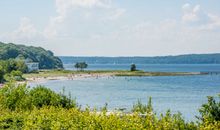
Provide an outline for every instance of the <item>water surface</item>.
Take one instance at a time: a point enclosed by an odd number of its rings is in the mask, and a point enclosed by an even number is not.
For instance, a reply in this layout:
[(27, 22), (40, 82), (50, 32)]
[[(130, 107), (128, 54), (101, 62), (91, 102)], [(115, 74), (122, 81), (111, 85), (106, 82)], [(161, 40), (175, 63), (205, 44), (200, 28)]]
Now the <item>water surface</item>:
[(70, 92), (73, 98), (76, 98), (78, 103), (84, 107), (87, 105), (99, 108), (103, 106), (107, 103), (110, 110), (114, 110), (116, 108), (127, 108), (127, 110), (130, 110), (134, 102), (136, 102), (139, 98), (143, 103), (147, 103), (149, 97), (152, 97), (154, 110), (158, 113), (164, 112), (170, 108), (174, 113), (178, 111), (182, 113), (184, 117), (188, 120), (195, 120), (195, 115), (198, 115), (198, 109), (201, 105), (207, 101), (206, 96), (216, 96), (220, 91), (220, 75), (201, 75), (199, 76), (181, 76), (147, 77), (116, 77), (86, 78), (82, 78), (71, 80), (58, 81), (56, 80), (38, 83), (30, 83), (31, 86), (34, 86), (38, 84), (44, 85), (49, 88), (58, 92), (62, 91), (64, 86), (67, 94)]

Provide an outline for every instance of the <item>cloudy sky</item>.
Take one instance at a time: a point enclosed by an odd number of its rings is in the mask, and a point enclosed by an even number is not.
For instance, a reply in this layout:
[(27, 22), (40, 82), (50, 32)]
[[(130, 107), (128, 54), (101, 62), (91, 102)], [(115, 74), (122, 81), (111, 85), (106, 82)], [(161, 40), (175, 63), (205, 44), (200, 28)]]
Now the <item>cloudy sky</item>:
[(53, 51), (57, 55), (88, 56), (145, 56), (168, 55), (173, 55), (195, 53), (216, 53), (220, 52), (220, 0), (0, 0), (1, 9), (0, 14), (0, 41), (5, 42), (10, 42), (27, 45), (40, 46)]

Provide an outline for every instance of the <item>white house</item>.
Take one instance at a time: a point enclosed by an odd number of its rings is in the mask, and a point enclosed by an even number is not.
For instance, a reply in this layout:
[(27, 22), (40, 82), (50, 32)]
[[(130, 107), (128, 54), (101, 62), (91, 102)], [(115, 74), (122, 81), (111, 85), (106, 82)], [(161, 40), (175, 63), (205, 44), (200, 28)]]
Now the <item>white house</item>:
[(39, 70), (39, 64), (40, 63), (36, 62), (31, 61), (33, 60), (27, 59), (25, 60), (25, 64), (26, 64), (28, 68), (28, 72), (37, 71)]
[(29, 72), (36, 71), (40, 70), (39, 69), (39, 63), (37, 62), (34, 62), (30, 63), (24, 63), (27, 65), (28, 69)]

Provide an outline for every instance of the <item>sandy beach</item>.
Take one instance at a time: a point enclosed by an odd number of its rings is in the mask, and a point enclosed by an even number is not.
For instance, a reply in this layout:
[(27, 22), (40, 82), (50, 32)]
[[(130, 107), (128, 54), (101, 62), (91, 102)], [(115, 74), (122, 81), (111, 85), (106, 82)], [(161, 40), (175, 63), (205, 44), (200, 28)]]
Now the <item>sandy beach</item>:
[(103, 73), (99, 74), (71, 74), (63, 76), (56, 76), (40, 77), (30, 77), (26, 78), (26, 82), (42, 82), (50, 80), (75, 80), (85, 78), (95, 78), (97, 79), (101, 77), (112, 77), (116, 76), (112, 73)]

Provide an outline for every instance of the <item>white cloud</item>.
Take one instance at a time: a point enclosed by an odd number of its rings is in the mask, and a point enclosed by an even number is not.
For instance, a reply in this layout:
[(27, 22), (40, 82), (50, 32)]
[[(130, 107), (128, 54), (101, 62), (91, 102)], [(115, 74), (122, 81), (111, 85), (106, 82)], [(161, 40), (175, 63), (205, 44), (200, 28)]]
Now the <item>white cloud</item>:
[[(84, 13), (84, 18), (88, 20), (90, 18), (91, 18), (93, 10), (97, 9), (98, 8), (102, 9), (102, 13), (106, 18), (107, 19), (116, 19), (122, 15), (124, 14), (125, 10), (123, 9), (112, 7), (112, 0), (55, 0), (57, 16), (50, 18), (49, 24), (47, 26), (44, 31), (44, 34), (46, 38), (50, 39), (55, 37), (60, 34), (58, 33), (60, 32), (59, 28), (61, 28), (62, 24), (67, 23), (73, 19), (78, 19), (78, 17), (74, 15), (74, 12), (77, 12), (77, 10), (79, 15), (82, 11), (83, 12), (81, 9), (88, 10), (89, 8), (89, 11), (85, 12)], [(114, 12), (112, 13), (105, 13), (107, 12)], [(105, 16), (106, 14), (110, 16)], [(73, 25), (68, 25), (71, 26), (75, 26)], [(96, 18), (99, 19), (99, 17)], [(67, 25), (66, 25), (64, 26), (69, 26)], [(68, 30), (66, 31), (71, 31), (69, 30)], [(80, 19), (83, 17), (79, 18)]]
[(125, 9), (117, 8), (119, 9), (115, 9), (113, 12), (107, 19), (112, 20), (113, 20), (117, 19), (123, 15), (126, 11)]
[(42, 33), (35, 28), (35, 27), (29, 18), (25, 17), (24, 17), (20, 19), (20, 24), (18, 28), (11, 33), (9, 33), (3, 36), (3, 39), (15, 42), (32, 42), (39, 41), (43, 39)]
[[(52, 43), (44, 46), (46, 46), (53, 50), (59, 51), (59, 54), (69, 54), (82, 55), (86, 54), (97, 55), (119, 55), (123, 54), (138, 55), (150, 55), (171, 54), (208, 52), (210, 50), (218, 49), (220, 38), (220, 16), (207, 12), (199, 5), (194, 5), (186, 4), (182, 6), (183, 15), (179, 18), (162, 20), (163, 21), (151, 22), (147, 19), (138, 22), (135, 20), (130, 22), (128, 18), (132, 19), (133, 17), (127, 17), (129, 14), (120, 19), (126, 13), (126, 9), (119, 8), (109, 0), (56, 0), (56, 12), (57, 14), (49, 19), (48, 24), (42, 31), (37, 29), (31, 21), (30, 19), (23, 17), (20, 22), (20, 26), (11, 33), (7, 34), (8, 41), (25, 42), (39, 41), (45, 38), (47, 43)], [(126, 46), (126, 49), (122, 50), (120, 49)], [(209, 49), (209, 45), (213, 47), (213, 49)], [(69, 45), (69, 49), (65, 47)]]
[(184, 13), (182, 17), (183, 22), (187, 23), (187, 22), (189, 23), (198, 22), (196, 23), (201, 22), (206, 22), (207, 18), (207, 14), (202, 10), (201, 9), (200, 5), (196, 5), (193, 7), (189, 4), (184, 4), (182, 8)]
[(56, 8), (58, 13), (60, 14), (64, 14), (69, 10), (67, 9), (78, 7), (87, 8), (98, 7), (105, 8), (109, 8), (111, 3), (111, 0), (56, 0)]
[(184, 24), (189, 25), (192, 27), (196, 28), (200, 30), (215, 30), (219, 28), (220, 27), (219, 25), (220, 21), (220, 17), (214, 14), (212, 14), (208, 13), (203, 10), (202, 9), (200, 5), (195, 5), (194, 7), (188, 3), (182, 6), (183, 13), (182, 20)]

